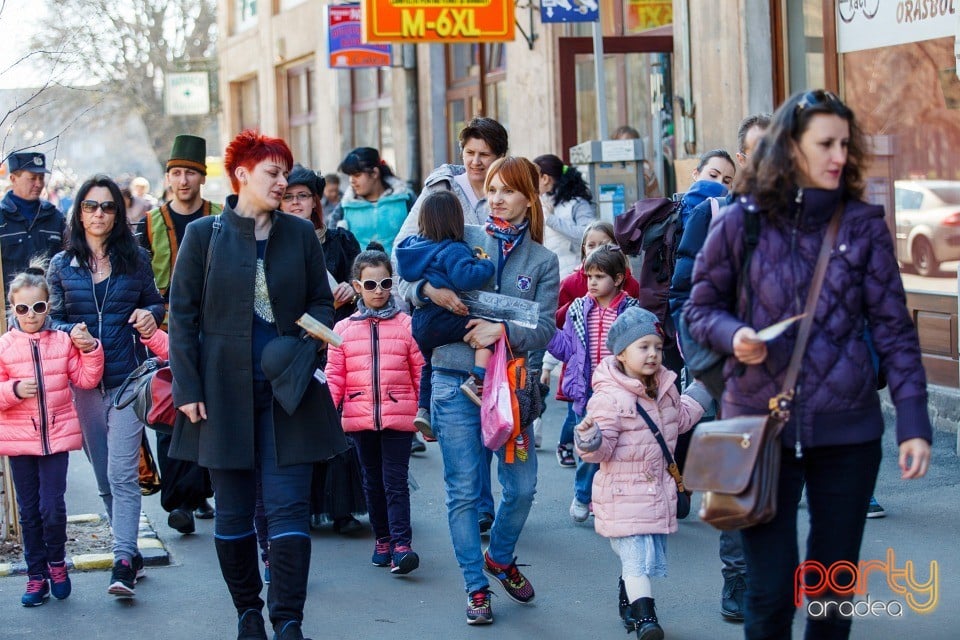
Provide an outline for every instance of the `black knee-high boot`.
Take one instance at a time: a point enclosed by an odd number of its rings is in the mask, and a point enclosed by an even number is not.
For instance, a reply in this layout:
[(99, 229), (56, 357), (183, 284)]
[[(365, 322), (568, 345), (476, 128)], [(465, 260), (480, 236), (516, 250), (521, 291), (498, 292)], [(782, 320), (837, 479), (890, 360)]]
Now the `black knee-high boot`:
[[(622, 576), (618, 579), (619, 585), (618, 608), (620, 617), (626, 624), (626, 620), (630, 607), (630, 602), (627, 595), (624, 581), (623, 581)], [(632, 630), (632, 626), (631, 628), (628, 630)]]
[(268, 592), (268, 604), (271, 622), (275, 632), (275, 640), (303, 640), (301, 628), (309, 569), (311, 550), (311, 539), (305, 535), (288, 535), (270, 540), (270, 557), (271, 581)]
[(664, 634), (662, 629), (658, 622), (655, 610), (655, 602), (653, 598), (639, 598), (631, 603), (629, 612), (627, 615), (627, 621), (633, 623), (638, 640), (663, 640)]
[(222, 573), (238, 613), (238, 640), (267, 640), (262, 613), (264, 603), (260, 596), (263, 584), (259, 573), (257, 540), (255, 534), (234, 541), (215, 538), (215, 545)]

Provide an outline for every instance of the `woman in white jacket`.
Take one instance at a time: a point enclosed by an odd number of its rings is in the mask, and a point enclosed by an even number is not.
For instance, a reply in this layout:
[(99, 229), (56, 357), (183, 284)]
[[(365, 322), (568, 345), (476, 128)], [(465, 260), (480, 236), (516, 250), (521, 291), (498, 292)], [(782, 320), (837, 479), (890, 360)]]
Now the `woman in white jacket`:
[(572, 166), (566, 165), (557, 155), (547, 154), (536, 157), (533, 162), (540, 170), (539, 192), (545, 218), (544, 246), (557, 254), (560, 265), (560, 275), (561, 279), (573, 271), (581, 261), (579, 246), (586, 227), (597, 218), (596, 208), (589, 187), (578, 170)]

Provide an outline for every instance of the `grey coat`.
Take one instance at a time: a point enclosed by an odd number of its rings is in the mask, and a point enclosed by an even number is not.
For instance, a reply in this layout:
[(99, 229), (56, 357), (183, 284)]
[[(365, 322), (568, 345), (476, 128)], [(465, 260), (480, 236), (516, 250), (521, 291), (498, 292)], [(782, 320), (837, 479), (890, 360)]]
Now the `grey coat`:
[[(238, 216), (234, 210), (235, 196), (231, 196), (219, 219), (223, 223), (212, 254), (201, 320), (201, 300), (206, 254), (216, 218), (207, 217), (187, 225), (170, 291), (170, 360), (174, 379), (173, 392), (175, 406), (204, 401), (208, 419), (196, 425), (181, 417), (174, 430), (169, 454), (214, 469), (251, 469), (255, 468), (252, 339), (254, 292), (257, 256), (253, 219)], [(332, 326), (334, 313), (322, 249), (309, 222), (275, 211), (264, 260), (271, 305), (279, 335), (301, 335), (295, 321), (306, 311), (327, 326)], [(303, 402), (291, 416), (274, 401), (274, 421), (278, 461), (281, 466), (326, 460), (347, 448), (327, 386), (311, 380)]]

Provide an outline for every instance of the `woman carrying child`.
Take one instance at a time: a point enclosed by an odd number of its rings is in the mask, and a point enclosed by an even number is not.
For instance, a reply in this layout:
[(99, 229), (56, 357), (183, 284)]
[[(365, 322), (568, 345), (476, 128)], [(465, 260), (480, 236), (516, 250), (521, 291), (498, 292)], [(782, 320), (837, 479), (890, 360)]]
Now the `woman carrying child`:
[(16, 313), (13, 327), (0, 338), (0, 454), (9, 457), (19, 510), (28, 580), (21, 602), (25, 606), (41, 606), (52, 593), (58, 600), (70, 596), (71, 586), (65, 561), (66, 521), (65, 495), (69, 451), (82, 448), (82, 435), (70, 387), (92, 389), (99, 383), (103, 373), (103, 349), (81, 323), (76, 330), (76, 337), (50, 328), (47, 319), (50, 291), (42, 269), (32, 266), (11, 280), (8, 297), (10, 308)]
[(600, 464), (594, 482), (593, 501), (596, 533), (608, 538), (622, 565), (619, 593), (620, 614), (628, 631), (635, 631), (639, 640), (662, 640), (664, 633), (657, 620), (650, 578), (667, 576), (666, 535), (677, 530), (677, 484), (668, 471), (668, 462), (653, 430), (655, 426), (672, 454), (679, 434), (688, 431), (698, 422), (710, 400), (710, 396), (699, 382), (680, 395), (674, 383), (676, 375), (662, 365), (664, 331), (654, 313), (635, 306), (626, 310), (612, 325), (605, 339), (607, 350), (614, 355), (603, 358), (594, 375), (594, 393), (587, 405), (587, 417), (575, 429), (576, 448), (584, 460)]
[(334, 331), (344, 339), (339, 347), (330, 346), (325, 372), (334, 403), (342, 409), (342, 426), (355, 443), (363, 471), (363, 485), (371, 526), (377, 538), (371, 563), (380, 567), (391, 566), (391, 573), (406, 574), (419, 567), (419, 557), (411, 548), (410, 501), (408, 479), (409, 463), (423, 358), (411, 335), (411, 319), (400, 310), (391, 294), (394, 282), (390, 259), (384, 252), (367, 250), (361, 253), (354, 262), (353, 285), (359, 296), (356, 313), (336, 324)]

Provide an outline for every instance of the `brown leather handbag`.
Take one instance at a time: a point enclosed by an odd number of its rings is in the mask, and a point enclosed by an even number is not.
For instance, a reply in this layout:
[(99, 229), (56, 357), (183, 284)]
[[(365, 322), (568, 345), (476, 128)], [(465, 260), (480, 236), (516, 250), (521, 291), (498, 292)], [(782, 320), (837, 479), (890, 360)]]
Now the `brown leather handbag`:
[(721, 530), (741, 529), (770, 521), (776, 516), (777, 494), (782, 449), (780, 435), (789, 417), (802, 358), (811, 331), (817, 303), (844, 207), (841, 201), (827, 228), (812, 280), (798, 334), (781, 393), (770, 399), (768, 415), (742, 416), (697, 425), (688, 450), (684, 472), (685, 485), (689, 489), (703, 492), (699, 514), (700, 519)]

